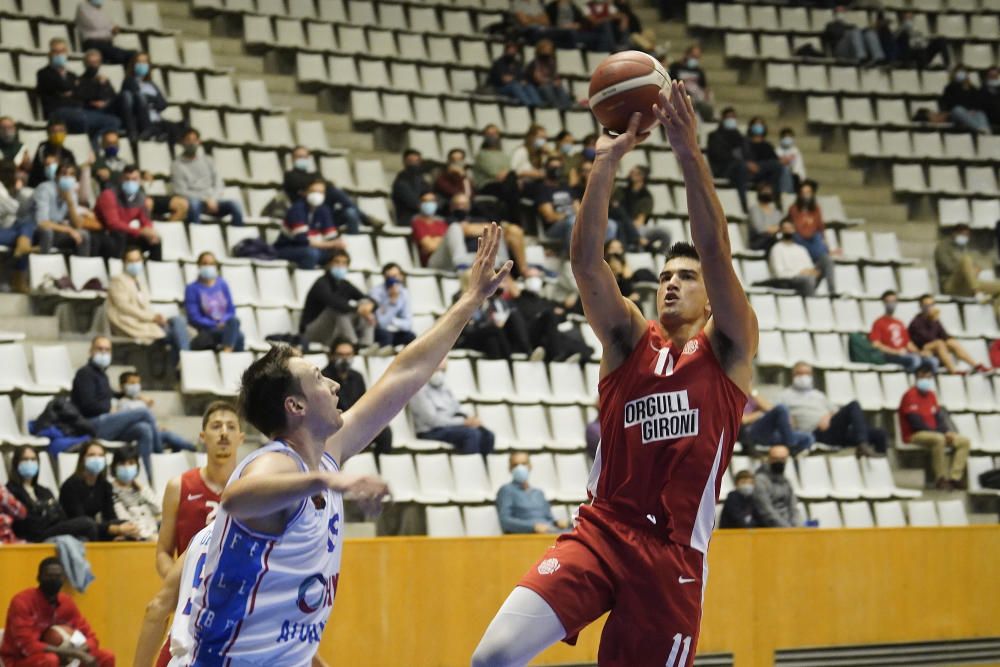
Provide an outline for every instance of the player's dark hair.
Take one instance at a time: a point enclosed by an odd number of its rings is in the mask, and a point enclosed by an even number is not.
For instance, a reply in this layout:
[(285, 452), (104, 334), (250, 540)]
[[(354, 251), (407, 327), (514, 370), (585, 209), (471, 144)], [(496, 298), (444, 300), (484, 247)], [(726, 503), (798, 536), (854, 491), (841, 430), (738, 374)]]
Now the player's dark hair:
[(54, 565), (58, 566), (62, 569), (62, 564), (58, 557), (54, 556), (44, 558), (39, 564), (38, 569), (38, 575), (40, 576), (45, 568)]
[(696, 249), (693, 245), (686, 242), (676, 242), (670, 246), (665, 259), (664, 264), (676, 258), (689, 258), (700, 262), (700, 257)]
[(204, 411), (202, 419), (202, 431), (206, 428), (209, 421), (212, 415), (218, 412), (231, 412), (239, 417), (239, 412), (236, 406), (229, 401), (223, 400), (217, 400), (210, 403)]
[(884, 301), (887, 297), (894, 296), (892, 297), (898, 296), (896, 291), (890, 289), (883, 292), (880, 298), (880, 299)]
[(238, 414), (261, 432), (272, 438), (285, 429), (287, 425), (284, 402), (289, 395), (301, 393), (301, 382), (293, 375), (288, 366), (290, 359), (301, 355), (288, 344), (276, 344), (262, 357), (250, 365), (242, 375), (240, 392), (238, 400), (239, 410)]

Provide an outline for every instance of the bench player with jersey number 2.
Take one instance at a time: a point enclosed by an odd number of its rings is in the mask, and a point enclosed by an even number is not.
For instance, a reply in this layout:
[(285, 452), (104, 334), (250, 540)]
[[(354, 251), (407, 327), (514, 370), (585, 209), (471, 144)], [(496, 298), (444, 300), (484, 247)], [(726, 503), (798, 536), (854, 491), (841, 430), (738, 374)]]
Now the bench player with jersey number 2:
[(756, 318), (733, 268), (726, 220), (697, 140), (695, 112), (682, 84), (672, 83), (660, 93), (654, 112), (665, 131), (684, 175), (693, 244), (677, 243), (670, 249), (659, 276), (656, 321), (646, 321), (639, 309), (622, 295), (602, 254), (610, 195), (621, 158), (646, 137), (639, 134), (640, 114), (635, 112), (626, 133), (599, 137), (596, 157), (572, 237), (570, 257), (587, 319), (603, 345), (599, 387), (600, 443), (588, 488), (593, 503), (581, 507), (575, 530), (563, 536), (526, 573), (492, 620), (472, 659), (474, 667), (522, 665), (559, 639), (573, 644), (583, 628), (610, 610), (601, 638), (597, 662), (603, 667), (689, 667), (694, 661), (707, 573), (706, 555), (722, 476), (729, 464), (750, 386), (759, 333)]

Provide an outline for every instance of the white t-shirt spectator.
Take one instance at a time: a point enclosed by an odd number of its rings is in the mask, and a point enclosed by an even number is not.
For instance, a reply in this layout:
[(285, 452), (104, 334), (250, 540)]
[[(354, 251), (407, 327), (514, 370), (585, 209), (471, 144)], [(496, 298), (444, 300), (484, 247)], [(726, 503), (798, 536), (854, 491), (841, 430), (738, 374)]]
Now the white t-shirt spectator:
[(793, 145), (788, 148), (781, 146), (780, 143), (775, 146), (775, 151), (779, 159), (783, 162), (787, 156), (791, 156), (792, 160), (788, 165), (791, 172), (801, 180), (806, 180), (806, 171), (802, 154), (797, 145)]
[(793, 241), (783, 241), (771, 247), (770, 260), (772, 271), (777, 278), (791, 278), (801, 275), (804, 270), (815, 268), (808, 252), (804, 247)]

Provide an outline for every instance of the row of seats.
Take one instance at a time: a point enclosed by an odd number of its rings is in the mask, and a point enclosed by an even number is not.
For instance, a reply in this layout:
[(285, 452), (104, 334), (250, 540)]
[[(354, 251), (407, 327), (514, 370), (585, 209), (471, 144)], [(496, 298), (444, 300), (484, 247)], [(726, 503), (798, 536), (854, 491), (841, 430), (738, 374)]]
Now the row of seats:
[(969, 522), (964, 502), (961, 498), (946, 500), (911, 500), (904, 505), (898, 501), (887, 501), (883, 502), (853, 501), (843, 502), (827, 501), (808, 504), (808, 517), (817, 522), (819, 528), (870, 528), (874, 527), (887, 528), (911, 526), (927, 527), (950, 526), (966, 526)]
[(969, 166), (962, 168), (957, 165), (950, 165), (894, 164), (892, 168), (893, 187), (895, 191), (914, 194), (937, 193), (948, 195), (966, 195), (996, 197), (1000, 194), (997, 184), (997, 169), (990, 166)]
[[(196, 12), (234, 12), (275, 16), (288, 16), (300, 19), (315, 19), (337, 23), (348, 22), (360, 25), (398, 25), (406, 29), (404, 5), (396, 2), (382, 2), (367, 0), (286, 0), (264, 0), (194, 0), (193, 5)], [(449, 5), (467, 10), (474, 15), (480, 14), (495, 15), (510, 8), (509, 0), (416, 0), (409, 0), (410, 18), (424, 25), (436, 20), (429, 15), (420, 13), (421, 5), (435, 5), (440, 9), (442, 18), (451, 12)], [(458, 19), (444, 19), (444, 24), (453, 25)]]
[(1000, 218), (1000, 201), (996, 198), (983, 199), (969, 198), (950, 198), (940, 197), (937, 201), (939, 223), (943, 226), (948, 226), (960, 224), (967, 224), (976, 229), (994, 229)]
[[(822, 34), (827, 24), (833, 20), (832, 8), (794, 6), (779, 6), (762, 3), (753, 3), (748, 6), (738, 3), (729, 4), (705, 2), (693, 2), (687, 4), (687, 24), (693, 28), (736, 32), (810, 34), (815, 35)], [(978, 0), (949, 0), (968, 8), (921, 10), (911, 5), (894, 8), (906, 11), (914, 11), (914, 28), (924, 34), (934, 34), (964, 42), (970, 38), (992, 40), (1000, 38), (996, 21), (1000, 6), (997, 0), (982, 0), (982, 6), (977, 6)], [(844, 21), (863, 27), (871, 26), (875, 11), (859, 8), (845, 11)], [(932, 28), (927, 12), (938, 12)], [(967, 21), (966, 13), (976, 14)]]
[[(766, 85), (769, 90), (800, 92), (848, 94), (876, 98), (921, 98), (930, 101), (936, 100), (950, 80), (949, 73), (944, 70), (922, 70), (903, 68), (889, 70), (840, 65), (776, 63), (768, 63), (766, 69)], [(996, 59), (992, 59), (983, 67), (989, 67)], [(890, 118), (887, 113), (884, 117), (880, 112), (879, 117)], [(902, 122), (904, 118), (896, 118), (897, 122)]]
[[(1000, 136), (988, 135), (975, 136), (967, 132), (958, 133), (931, 131), (881, 130), (871, 129), (851, 129), (847, 135), (850, 155), (874, 159), (905, 160), (923, 160), (967, 163), (972, 162), (1000, 163)], [(848, 124), (855, 125), (852, 119)]]

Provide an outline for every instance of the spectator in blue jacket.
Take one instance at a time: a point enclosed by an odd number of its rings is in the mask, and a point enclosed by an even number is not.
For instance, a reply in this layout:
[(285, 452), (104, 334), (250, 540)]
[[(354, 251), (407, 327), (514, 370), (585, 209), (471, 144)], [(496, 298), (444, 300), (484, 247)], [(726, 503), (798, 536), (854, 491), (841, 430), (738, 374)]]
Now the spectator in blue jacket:
[(240, 328), (240, 323), (235, 313), (235, 305), (228, 285), (218, 272), (218, 262), (212, 252), (202, 252), (198, 258), (198, 279), (186, 287), (184, 304), (188, 322), (199, 332), (191, 342), (191, 349), (197, 350), (208, 349), (218, 349), (224, 352), (244, 351), (244, 336)]
[(309, 185), (304, 194), (295, 199), (288, 211), (283, 222), (281, 233), (274, 246), (279, 257), (296, 264), (301, 269), (313, 269), (329, 261), (331, 251), (335, 249), (345, 249), (346, 245), (334, 220), (333, 212), (327, 201), (327, 188), (324, 180), (316, 179)]
[(509, 466), (513, 480), (500, 488), (497, 493), (496, 504), (503, 533), (545, 533), (562, 532), (568, 528), (568, 522), (563, 519), (555, 520), (550, 505), (541, 489), (529, 485), (531, 466), (529, 455), (525, 452), (511, 452), (509, 459)]
[(382, 267), (383, 284), (377, 285), (371, 290), (370, 297), (376, 304), (375, 315), (376, 319), (375, 342), (383, 347), (389, 346), (406, 345), (417, 337), (413, 332), (412, 309), (410, 295), (405, 285), (405, 276), (397, 263), (389, 263)]

